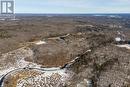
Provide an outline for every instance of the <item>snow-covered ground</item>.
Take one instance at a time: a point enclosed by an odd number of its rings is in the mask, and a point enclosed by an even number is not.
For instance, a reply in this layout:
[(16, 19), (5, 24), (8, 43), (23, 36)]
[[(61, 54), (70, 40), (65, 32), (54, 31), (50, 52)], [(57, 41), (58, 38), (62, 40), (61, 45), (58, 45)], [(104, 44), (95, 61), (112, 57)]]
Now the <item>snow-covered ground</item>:
[[(58, 71), (58, 69), (53, 71), (53, 68), (50, 68), (50, 70), (51, 71), (43, 71), (45, 73), (38, 75), (29, 77), (20, 79), (17, 81), (17, 86), (15, 87), (23, 87), (23, 85), (26, 87), (28, 87), (29, 84), (29, 86), (38, 87), (60, 87), (65, 85), (68, 80), (72, 77), (72, 74), (70, 73), (67, 73), (65, 69), (59, 69)], [(48, 70), (49, 68), (47, 69)], [(71, 74), (71, 77), (70, 75)]]
[(7, 73), (19, 68), (40, 68), (42, 66), (35, 63), (28, 62), (23, 59), (22, 58), (19, 62), (18, 60), (15, 66), (11, 66), (7, 68), (3, 69), (0, 70), (0, 76), (7, 74)]
[[(28, 57), (32, 57), (33, 55), (33, 51), (29, 48), (21, 48), (16, 50), (15, 50), (8, 53), (2, 54), (0, 61), (1, 61), (2, 66), (0, 68), (0, 76), (4, 75), (11, 71), (19, 68), (24, 68), (26, 67), (33, 68), (31, 67), (36, 68), (40, 68), (41, 66), (42, 65), (38, 65), (38, 64), (26, 61), (24, 59)], [(9, 61), (8, 58), (12, 58), (12, 61)]]

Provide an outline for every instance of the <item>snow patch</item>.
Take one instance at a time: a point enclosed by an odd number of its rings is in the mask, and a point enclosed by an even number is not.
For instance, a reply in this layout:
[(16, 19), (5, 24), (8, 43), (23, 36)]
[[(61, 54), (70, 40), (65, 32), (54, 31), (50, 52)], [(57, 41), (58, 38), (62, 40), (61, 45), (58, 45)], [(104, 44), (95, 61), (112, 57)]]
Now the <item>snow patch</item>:
[(129, 44), (125, 44), (123, 45), (116, 45), (119, 47), (123, 48), (130, 49), (130, 45)]
[(10, 71), (17, 69), (14, 67), (10, 67), (7, 69), (0, 70), (0, 77), (1, 77), (6, 74), (10, 72), (12, 72)]
[(25, 67), (32, 68), (40, 68), (41, 66), (42, 65), (38, 65), (38, 64), (26, 61), (24, 59), (20, 59), (22, 60), (18, 61), (16, 66), (18, 67), (16, 68), (27, 68)]
[[(58, 69), (53, 71), (51, 68), (51, 71), (44, 71), (44, 76), (48, 76), (53, 74), (54, 73), (58, 73), (60, 75), (66, 75), (65, 72), (65, 70), (63, 69), (59, 69), (58, 71)], [(49, 69), (49, 68), (48, 67), (48, 69)]]
[(39, 41), (34, 43), (37, 45), (47, 44), (46, 43), (45, 41), (44, 41)]
[(114, 39), (116, 40), (114, 41), (120, 42), (122, 40), (120, 39), (122, 38), (118, 37)]

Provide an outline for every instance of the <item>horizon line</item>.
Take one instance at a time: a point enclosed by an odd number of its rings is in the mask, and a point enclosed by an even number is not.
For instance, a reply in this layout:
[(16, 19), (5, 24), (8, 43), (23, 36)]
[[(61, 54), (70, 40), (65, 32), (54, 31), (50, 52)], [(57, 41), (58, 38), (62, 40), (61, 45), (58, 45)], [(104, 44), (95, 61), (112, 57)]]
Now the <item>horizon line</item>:
[(126, 13), (125, 12), (119, 13), (120, 12), (114, 13), (102, 13), (98, 12), (100, 13), (16, 13), (14, 14), (130, 14), (130, 12), (126, 12)]

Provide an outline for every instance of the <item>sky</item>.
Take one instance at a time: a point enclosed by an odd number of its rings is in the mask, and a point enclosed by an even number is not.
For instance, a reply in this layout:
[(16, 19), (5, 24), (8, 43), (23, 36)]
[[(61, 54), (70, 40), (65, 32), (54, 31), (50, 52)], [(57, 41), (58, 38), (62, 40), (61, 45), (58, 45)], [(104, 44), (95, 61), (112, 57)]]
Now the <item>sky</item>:
[(15, 0), (15, 13), (85, 13), (83, 14), (90, 13), (130, 13), (130, 0)]

